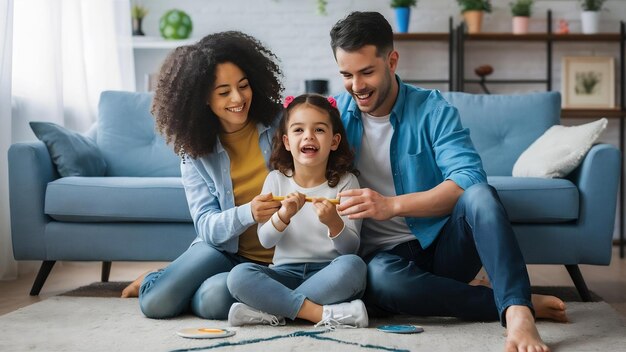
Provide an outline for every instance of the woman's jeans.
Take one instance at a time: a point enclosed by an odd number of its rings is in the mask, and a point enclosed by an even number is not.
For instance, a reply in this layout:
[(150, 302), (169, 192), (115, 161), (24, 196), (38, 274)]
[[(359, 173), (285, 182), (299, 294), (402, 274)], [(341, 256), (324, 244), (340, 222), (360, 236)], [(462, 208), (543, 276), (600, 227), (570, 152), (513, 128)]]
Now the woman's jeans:
[(303, 263), (279, 265), (270, 268), (258, 264), (248, 263), (237, 265), (228, 276), (227, 284), (232, 296), (239, 301), (264, 312), (279, 316), (295, 319), (305, 299), (321, 305), (340, 303), (360, 298), (365, 290), (366, 276), (366, 265), (361, 258), (355, 255), (342, 255), (330, 262), (318, 263)]
[(144, 278), (139, 291), (139, 299), (140, 307), (144, 315), (149, 318), (167, 318), (174, 317), (186, 312), (190, 309), (195, 315), (207, 319), (227, 319), (229, 309), (232, 304), (236, 302), (227, 289), (226, 282), (228, 273), (232, 268), (241, 263), (249, 262), (250, 260), (238, 255), (220, 251), (205, 242), (196, 242), (179, 257), (162, 270), (150, 273)]
[[(486, 184), (477, 184), (467, 189), (458, 201), (448, 221), (433, 244), (424, 250), (416, 239), (402, 244), (390, 250), (377, 252), (367, 258), (368, 266), (368, 282), (364, 299), (373, 312), (379, 311), (424, 316), (450, 316), (470, 320), (486, 321), (500, 319), (505, 326), (505, 309), (512, 305), (525, 305), (532, 310), (530, 285), (525, 263), (506, 213), (494, 189)], [(485, 267), (493, 288), (467, 285), (476, 276), (481, 266)]]

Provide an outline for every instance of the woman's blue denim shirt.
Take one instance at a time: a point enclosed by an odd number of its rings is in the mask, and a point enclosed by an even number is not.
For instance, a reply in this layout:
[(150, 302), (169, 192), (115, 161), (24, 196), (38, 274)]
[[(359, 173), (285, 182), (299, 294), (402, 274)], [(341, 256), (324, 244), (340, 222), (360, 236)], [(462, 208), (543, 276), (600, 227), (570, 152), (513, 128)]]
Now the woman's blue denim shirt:
[[(198, 236), (192, 244), (200, 241), (204, 241), (217, 248), (232, 253), (237, 253), (239, 235), (255, 222), (252, 215), (250, 202), (235, 207), (230, 167), (230, 158), (218, 139), (213, 153), (194, 159), (184, 156), (181, 162), (181, 171), (182, 181), (191, 215)], [(272, 149), (272, 140), (276, 125), (268, 126), (258, 123), (257, 127), (259, 135), (259, 146), (264, 157), (269, 170), (269, 161)]]
[[(439, 91), (422, 89), (404, 83), (396, 76), (399, 86), (398, 96), (391, 112), (390, 121), (394, 130), (390, 147), (390, 158), (396, 194), (399, 195), (430, 190), (445, 180), (451, 180), (464, 189), (478, 183), (486, 183), (486, 175), (483, 169), (481, 160), (472, 143), (468, 129), (462, 127), (458, 111), (443, 98)], [(361, 112), (350, 94), (344, 93), (336, 97), (349, 144), (355, 152), (358, 161), (363, 131)], [(409, 217), (405, 218), (408, 226), (424, 248), (428, 247), (434, 240), (447, 220), (448, 216), (432, 218), (419, 218)]]

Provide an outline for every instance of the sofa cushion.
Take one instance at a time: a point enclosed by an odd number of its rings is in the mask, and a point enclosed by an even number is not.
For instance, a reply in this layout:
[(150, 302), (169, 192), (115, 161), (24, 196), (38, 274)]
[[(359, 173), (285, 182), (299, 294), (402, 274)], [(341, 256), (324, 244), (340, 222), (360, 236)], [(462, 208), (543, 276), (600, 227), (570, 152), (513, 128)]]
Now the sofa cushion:
[(76, 132), (68, 130), (61, 126), (50, 122), (30, 122), (29, 124), (35, 136), (46, 145), (49, 154), (60, 176), (64, 177), (73, 176), (101, 176), (105, 175), (107, 165), (96, 143), (91, 139)]
[(570, 181), (566, 179), (555, 179), (497, 176), (489, 176), (488, 181), (497, 191), (511, 222), (526, 223), (555, 223), (571, 221), (578, 219), (579, 211), (579, 193), (577, 187)]
[(599, 120), (578, 126), (554, 126), (549, 129), (527, 149), (522, 153), (516, 162), (513, 169), (513, 176), (520, 177), (535, 177), (552, 178), (565, 177), (579, 165), (593, 144), (604, 130), (608, 122), (605, 117)]
[(75, 222), (192, 222), (190, 215), (183, 186), (179, 177), (64, 177), (49, 183), (46, 190), (44, 212), (56, 220)]
[(512, 175), (513, 166), (521, 153), (546, 131), (550, 127), (559, 123), (560, 117), (560, 94), (556, 92), (547, 92), (527, 94), (507, 95), (491, 95), (471, 94), (456, 92), (441, 93), (449, 102), (459, 110), (462, 123), (464, 127), (469, 128), (471, 138), (482, 160), (484, 168), (488, 176), (508, 176)]
[(155, 130), (155, 121), (150, 112), (153, 94), (149, 93), (143, 93), (112, 91), (105, 91), (100, 95), (96, 141), (107, 163), (107, 176), (180, 176), (179, 158)]

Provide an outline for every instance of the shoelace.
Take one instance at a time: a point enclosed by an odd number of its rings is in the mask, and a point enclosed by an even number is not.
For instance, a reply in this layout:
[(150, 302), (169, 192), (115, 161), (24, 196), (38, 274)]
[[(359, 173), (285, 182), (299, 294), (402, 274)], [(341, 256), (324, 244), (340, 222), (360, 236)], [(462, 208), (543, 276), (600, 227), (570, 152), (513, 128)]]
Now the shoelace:
[(314, 325), (314, 327), (318, 327), (322, 325), (326, 328), (326, 329), (331, 331), (336, 329), (337, 328), (356, 328), (356, 326), (351, 325), (347, 324), (343, 324), (341, 321), (346, 319), (352, 317), (352, 315), (346, 315), (348, 316), (343, 316), (336, 319), (331, 317), (330, 316)]
[(251, 316), (247, 317), (248, 321), (253, 322), (253, 323), (258, 321), (259, 320), (262, 322), (269, 322), (270, 327), (271, 326), (279, 326), (281, 322), (280, 321), (277, 316), (266, 313), (260, 312), (255, 312), (253, 313), (257, 316)]
[(279, 326), (280, 324), (280, 322), (278, 318), (274, 315), (272, 315), (270, 321), (270, 325), (273, 326)]

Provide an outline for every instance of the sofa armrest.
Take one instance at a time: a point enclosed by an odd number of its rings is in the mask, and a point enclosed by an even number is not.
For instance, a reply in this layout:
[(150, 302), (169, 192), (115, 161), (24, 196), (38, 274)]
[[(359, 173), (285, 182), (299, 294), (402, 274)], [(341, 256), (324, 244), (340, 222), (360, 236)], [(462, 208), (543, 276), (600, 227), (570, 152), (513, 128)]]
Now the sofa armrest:
[(48, 183), (60, 177), (59, 176), (44, 143), (38, 142), (18, 143), (11, 145), (8, 152), (9, 182), (9, 190), (12, 240), (15, 260), (46, 260), (46, 252), (44, 238), (45, 226), (51, 220), (44, 212), (44, 205), (46, 188)]
[(586, 250), (581, 254), (581, 261), (601, 257), (610, 259), (615, 218), (621, 166), (621, 154), (617, 148), (609, 144), (599, 144), (592, 147), (579, 167), (568, 178), (578, 186), (580, 201), (580, 210), (578, 224), (582, 231), (578, 232), (577, 241)]

